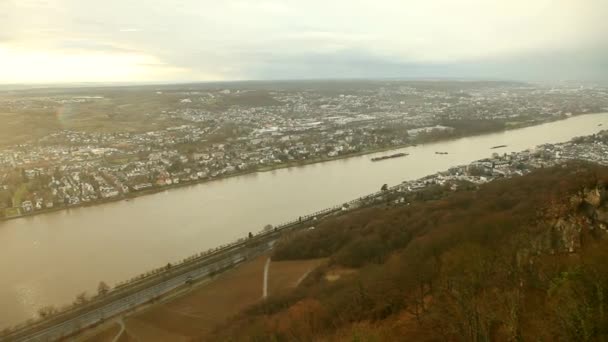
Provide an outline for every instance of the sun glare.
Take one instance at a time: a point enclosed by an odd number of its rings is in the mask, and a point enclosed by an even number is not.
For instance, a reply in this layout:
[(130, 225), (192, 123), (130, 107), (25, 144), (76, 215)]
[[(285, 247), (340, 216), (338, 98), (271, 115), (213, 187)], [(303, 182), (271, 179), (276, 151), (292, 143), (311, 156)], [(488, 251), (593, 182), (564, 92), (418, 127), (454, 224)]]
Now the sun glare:
[(69, 53), (61, 51), (56, 52), (48, 51), (24, 50), (0, 46), (0, 73), (3, 83), (44, 82), (86, 82), (90, 81), (101, 82), (114, 82), (152, 79), (175, 68), (165, 66), (155, 58), (150, 56), (134, 54), (116, 54), (83, 52)]

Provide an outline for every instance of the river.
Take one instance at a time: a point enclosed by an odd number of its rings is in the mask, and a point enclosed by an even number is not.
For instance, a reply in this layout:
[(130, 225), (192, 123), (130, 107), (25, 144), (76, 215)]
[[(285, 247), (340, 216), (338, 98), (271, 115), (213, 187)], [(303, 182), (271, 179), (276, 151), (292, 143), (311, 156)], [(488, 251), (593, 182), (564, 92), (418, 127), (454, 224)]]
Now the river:
[[(173, 189), (131, 200), (79, 208), (12, 220), (0, 223), (0, 328), (17, 323), (36, 315), (37, 309), (44, 305), (63, 305), (71, 302), (79, 292), (94, 293), (100, 280), (112, 285), (145, 271), (248, 235), (248, 231), (258, 231), (266, 224), (277, 224), (379, 190), (382, 184), (394, 185), (402, 181), (414, 179), (489, 156), (494, 152), (500, 153), (525, 150), (540, 144), (563, 142), (577, 136), (592, 134), (602, 129), (598, 124), (608, 124), (608, 113), (579, 116), (531, 127), (404, 148), (395, 151), (410, 153), (407, 157), (371, 162), (370, 157), (395, 153), (385, 152), (302, 166), (257, 173)], [(489, 147), (503, 144), (508, 147), (493, 150)], [(448, 155), (436, 155), (434, 151), (446, 151)]]

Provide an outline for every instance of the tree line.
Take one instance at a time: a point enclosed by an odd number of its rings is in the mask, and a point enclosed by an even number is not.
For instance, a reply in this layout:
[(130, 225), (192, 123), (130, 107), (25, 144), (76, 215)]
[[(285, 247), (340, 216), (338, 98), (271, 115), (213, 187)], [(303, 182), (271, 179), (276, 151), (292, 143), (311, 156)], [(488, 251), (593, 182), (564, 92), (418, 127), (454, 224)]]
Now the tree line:
[[(237, 341), (302, 341), (325, 340), (387, 341), (404, 340), (427, 341), (608, 341), (608, 253), (607, 224), (599, 213), (608, 212), (605, 186), (608, 182), (608, 168), (582, 163), (571, 164), (539, 170), (522, 177), (500, 180), (481, 186), (478, 190), (437, 191), (425, 200), (414, 201), (410, 206), (381, 206), (360, 210), (322, 222), (315, 229), (292, 235), (279, 243), (273, 255), (274, 260), (284, 260), (329, 257), (330, 262), (310, 274), (294, 292), (273, 297), (251, 307), (217, 330), (212, 338)], [(345, 268), (354, 271), (335, 281), (326, 277), (332, 270)], [(573, 251), (565, 247), (564, 240), (580, 242)], [(589, 199), (588, 193), (599, 194), (598, 201)]]

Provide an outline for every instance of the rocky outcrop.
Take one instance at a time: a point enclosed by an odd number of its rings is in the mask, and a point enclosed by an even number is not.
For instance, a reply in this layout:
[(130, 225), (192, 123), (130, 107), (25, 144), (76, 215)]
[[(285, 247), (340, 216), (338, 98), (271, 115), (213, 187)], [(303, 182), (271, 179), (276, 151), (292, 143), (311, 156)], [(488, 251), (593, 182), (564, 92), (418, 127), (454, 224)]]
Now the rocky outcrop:
[(541, 223), (545, 228), (540, 230), (540, 234), (530, 241), (533, 254), (541, 254), (548, 253), (552, 254), (561, 253), (575, 253), (581, 248), (584, 230), (597, 231), (596, 235), (607, 236), (608, 218), (608, 204), (605, 187), (599, 186), (591, 189), (586, 189), (568, 199), (568, 209), (562, 210), (566, 207), (555, 204), (556, 208), (548, 208), (545, 217)]
[(605, 229), (608, 224), (608, 208), (600, 207), (602, 208), (598, 208), (595, 212), (595, 218), (598, 222), (600, 226), (601, 229)]
[(587, 190), (584, 194), (584, 201), (594, 207), (597, 208), (602, 204), (602, 200), (603, 200), (600, 190), (597, 188), (593, 188), (595, 189)]
[(566, 219), (559, 218), (553, 226), (550, 233), (551, 235), (551, 252), (556, 253), (572, 253), (581, 248), (581, 234), (583, 227), (582, 222), (578, 222), (572, 218)]

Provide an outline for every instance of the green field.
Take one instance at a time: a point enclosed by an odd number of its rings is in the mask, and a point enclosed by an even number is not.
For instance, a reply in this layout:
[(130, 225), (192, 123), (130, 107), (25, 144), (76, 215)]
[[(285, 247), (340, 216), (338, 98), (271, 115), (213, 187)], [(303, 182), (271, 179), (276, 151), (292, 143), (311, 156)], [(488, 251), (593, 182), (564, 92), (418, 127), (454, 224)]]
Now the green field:
[(186, 88), (182, 85), (174, 88), (166, 86), (52, 89), (30, 89), (15, 91), (0, 92), (0, 146), (21, 143), (63, 130), (106, 133), (119, 132), (146, 132), (193, 122), (180, 119), (173, 114), (182, 107), (181, 100), (185, 98), (194, 99), (186, 107), (214, 113), (225, 111), (232, 106), (271, 106), (281, 104), (265, 90), (260, 90), (208, 96), (206, 91), (214, 91), (218, 88), (207, 86), (200, 86), (196, 89)]

